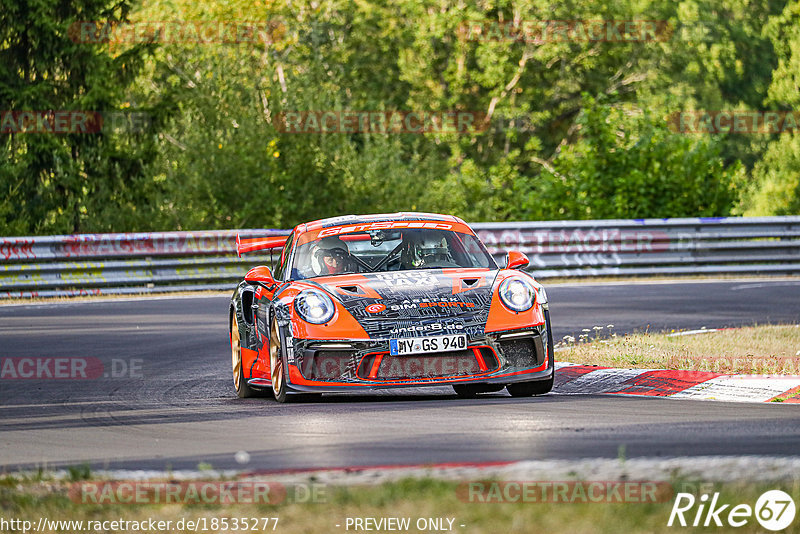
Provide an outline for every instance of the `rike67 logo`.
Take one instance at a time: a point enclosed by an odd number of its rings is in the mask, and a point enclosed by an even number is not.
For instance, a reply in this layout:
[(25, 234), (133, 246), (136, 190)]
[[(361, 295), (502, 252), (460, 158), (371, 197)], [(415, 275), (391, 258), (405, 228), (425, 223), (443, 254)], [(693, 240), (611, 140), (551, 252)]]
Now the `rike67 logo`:
[(719, 503), (719, 493), (714, 493), (711, 497), (705, 492), (698, 499), (692, 493), (678, 493), (667, 524), (670, 528), (674, 525), (698, 527), (721, 526), (741, 527), (747, 524), (754, 518), (765, 529), (772, 531), (782, 531), (791, 525), (795, 517), (796, 511), (795, 503), (790, 495), (780, 490), (771, 490), (762, 494), (756, 502), (755, 507), (745, 504), (732, 505)]

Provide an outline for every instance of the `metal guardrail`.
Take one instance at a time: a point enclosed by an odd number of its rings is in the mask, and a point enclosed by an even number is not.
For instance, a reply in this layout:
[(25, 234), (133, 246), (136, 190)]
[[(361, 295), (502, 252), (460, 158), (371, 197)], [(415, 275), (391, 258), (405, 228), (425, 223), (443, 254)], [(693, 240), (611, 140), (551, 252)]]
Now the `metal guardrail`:
[(526, 253), (531, 261), (530, 270), (539, 278), (567, 277), (681, 275), (696, 274), (800, 274), (800, 216), (781, 217), (648, 219), (497, 223), (483, 223), (471, 225), (496, 258), (500, 258), (508, 250), (515, 249)]
[(103, 234), (86, 234), (62, 236), (0, 238), (0, 298), (16, 298), (65, 296), (230, 289), (251, 265), (270, 261), (270, 255), (250, 255), (244, 258), (237, 258), (235, 238), (238, 232), (243, 236), (288, 235), (289, 230), (231, 230), (225, 231)]
[[(783, 217), (660, 219), (487, 223), (471, 225), (501, 264), (506, 251), (516, 249), (526, 253), (531, 260), (530, 271), (539, 278), (564, 277), (629, 276), (704, 274), (800, 274), (800, 216)], [(251, 255), (240, 259), (235, 256), (235, 231), (207, 231), (128, 234), (91, 234), (60, 236), (0, 238), (0, 298), (12, 298), (231, 289), (250, 266), (269, 261), (270, 255)], [(242, 236), (287, 235), (289, 230), (247, 230), (239, 232)]]

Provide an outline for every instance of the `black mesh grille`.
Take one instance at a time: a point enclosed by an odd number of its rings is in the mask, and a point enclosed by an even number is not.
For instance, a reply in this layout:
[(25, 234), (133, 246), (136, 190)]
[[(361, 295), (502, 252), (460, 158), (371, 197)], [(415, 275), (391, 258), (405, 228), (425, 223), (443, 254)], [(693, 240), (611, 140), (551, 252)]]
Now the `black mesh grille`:
[(532, 367), (541, 365), (544, 360), (544, 351), (540, 336), (521, 338), (499, 341), (500, 350), (503, 357), (509, 365), (516, 367)]
[(385, 355), (382, 360), (376, 378), (381, 379), (412, 378), (423, 378), (477, 374), (481, 372), (477, 361), (472, 350), (441, 353), (397, 356)]
[(352, 353), (348, 351), (317, 351), (312, 354), (309, 354), (304, 357), (302, 362), (301, 371), (305, 378), (311, 380), (335, 380), (340, 378), (344, 374), (351, 362)]
[(359, 378), (368, 379), (377, 357), (382, 359), (374, 379), (383, 380), (390, 380), (408, 378), (433, 378), (453, 376), (473, 375), (495, 370), (499, 364), (491, 348), (484, 347), (479, 349), (488, 370), (481, 370), (480, 366), (472, 349), (450, 352), (396, 356), (392, 356), (388, 353), (367, 355), (360, 364), (357, 374)]

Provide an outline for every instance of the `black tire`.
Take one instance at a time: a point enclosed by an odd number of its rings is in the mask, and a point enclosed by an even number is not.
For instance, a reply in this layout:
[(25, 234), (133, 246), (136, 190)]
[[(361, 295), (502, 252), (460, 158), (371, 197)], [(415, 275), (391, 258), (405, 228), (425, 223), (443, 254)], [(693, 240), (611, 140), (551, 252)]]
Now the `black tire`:
[(552, 389), (554, 382), (554, 375), (550, 379), (526, 382), (521, 382), (507, 385), (507, 389), (512, 397), (530, 397), (536, 395), (543, 395), (549, 393)]
[(244, 377), (244, 372), (241, 351), (241, 338), (235, 312), (231, 322), (231, 345), (232, 367), (234, 387), (238, 397), (243, 398), (247, 398), (259, 396), (261, 392), (249, 386)]
[(284, 367), (283, 354), (277, 321), (275, 317), (272, 317), (270, 327), (269, 344), (270, 366), (270, 375), (272, 383), (272, 389), (275, 400), (280, 403), (285, 403), (287, 400), (287, 394), (286, 375)]
[(501, 385), (483, 384), (453, 384), (453, 388), (457, 396), (461, 398), (474, 398), (481, 393), (487, 393), (501, 391), (505, 387)]

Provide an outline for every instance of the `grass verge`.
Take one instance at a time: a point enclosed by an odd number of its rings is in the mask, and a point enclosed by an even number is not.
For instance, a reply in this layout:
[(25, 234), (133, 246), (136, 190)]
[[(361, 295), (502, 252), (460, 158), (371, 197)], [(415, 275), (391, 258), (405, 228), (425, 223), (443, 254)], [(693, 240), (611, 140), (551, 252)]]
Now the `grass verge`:
[[(260, 519), (257, 530), (273, 531), (272, 518), (279, 518), (275, 532), (329, 533), (355, 531), (347, 526), (348, 518), (408, 518), (411, 526), (405, 532), (427, 532), (448, 530), (431, 527), (430, 518), (443, 520), (442, 526), (452, 525), (449, 531), (468, 534), (549, 532), (578, 534), (587, 533), (647, 533), (674, 532), (675, 528), (667, 525), (677, 492), (710, 495), (719, 491), (718, 502), (733, 505), (744, 503), (754, 507), (760, 495), (768, 490), (782, 489), (800, 504), (800, 488), (797, 483), (699, 483), (683, 480), (674, 480), (667, 484), (668, 491), (647, 502), (585, 502), (570, 491), (558, 502), (536, 502), (529, 497), (510, 497), (514, 502), (476, 502), (464, 488), (467, 483), (427, 479), (409, 479), (372, 486), (324, 487), (311, 502), (293, 502), (290, 498), (279, 504), (85, 504), (70, 496), (71, 483), (46, 481), (22, 481), (8, 478), (0, 483), (0, 506), (4, 519), (16, 518), (38, 523), (38, 519), (84, 521), (84, 532), (88, 521), (172, 521), (170, 532), (188, 532), (194, 530), (177, 527), (179, 521), (202, 521), (210, 532), (234, 532), (241, 529), (232, 528), (234, 518)], [(745, 526), (736, 529), (723, 524), (726, 516), (722, 514), (723, 527), (712, 528), (716, 532), (758, 532), (763, 530), (755, 518), (751, 517)], [(73, 532), (81, 530), (74, 525), (68, 529), (44, 528), (38, 532)], [(100, 529), (107, 532), (131, 531), (107, 525)], [(690, 525), (697, 511), (696, 506), (685, 515)], [(417, 526), (422, 519), (427, 525), (424, 530)], [(271, 518), (265, 529), (261, 518)], [(156, 532), (145, 527), (138, 532)], [(222, 518), (227, 521), (228, 527), (223, 527)]]
[(561, 349), (557, 354), (557, 360), (580, 364), (628, 368), (651, 368), (717, 372), (727, 374), (749, 374), (800, 375), (800, 325), (769, 325), (713, 331), (701, 334), (680, 336), (660, 333), (640, 333), (622, 336), (613, 335), (604, 337), (591, 333), (576, 342), (568, 336), (556, 346)]

